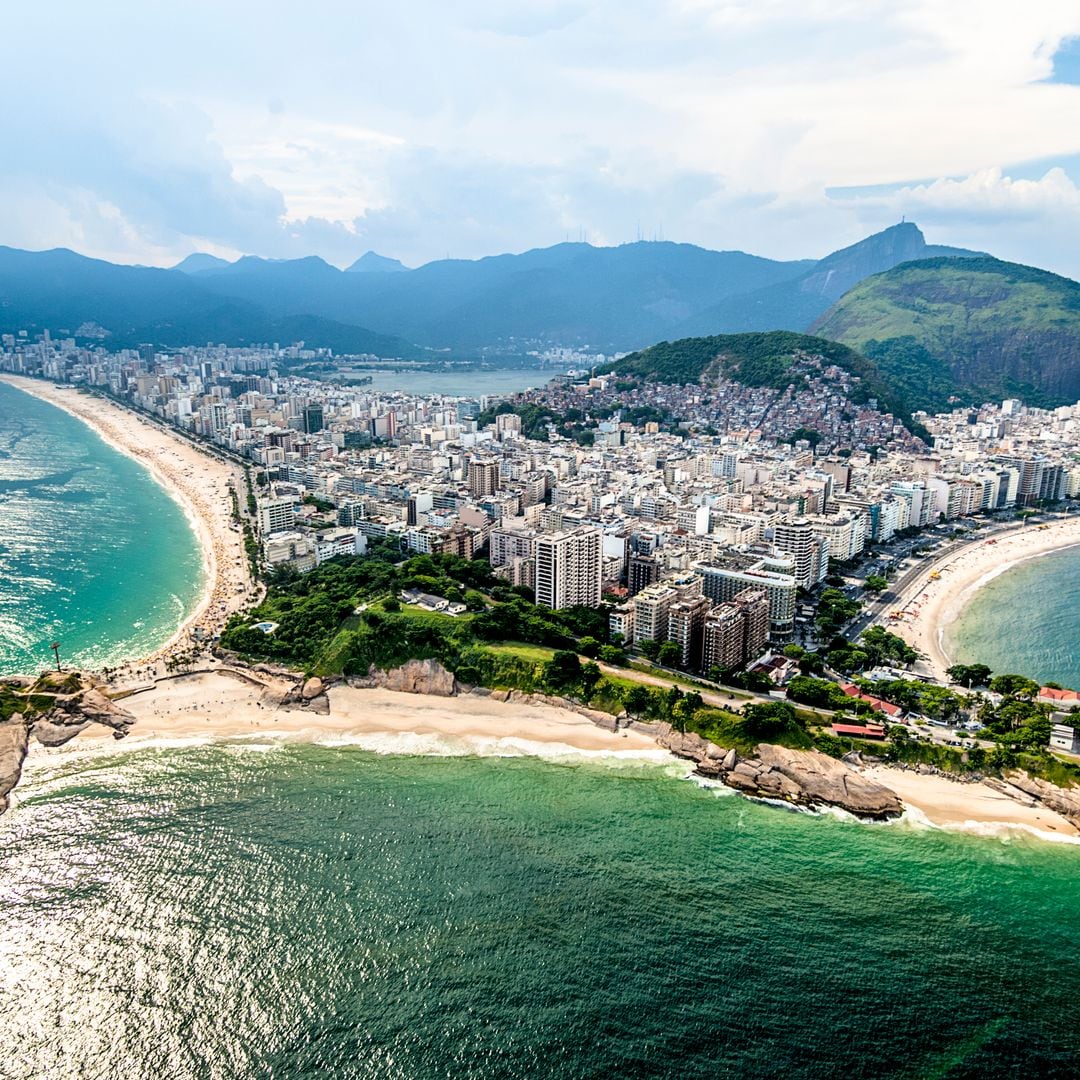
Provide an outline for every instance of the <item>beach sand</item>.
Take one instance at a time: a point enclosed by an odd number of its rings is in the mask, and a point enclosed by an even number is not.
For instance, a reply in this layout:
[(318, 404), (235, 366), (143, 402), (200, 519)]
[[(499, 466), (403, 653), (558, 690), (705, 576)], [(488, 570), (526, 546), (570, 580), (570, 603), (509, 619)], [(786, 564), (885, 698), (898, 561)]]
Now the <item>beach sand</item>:
[[(989, 543), (987, 539), (976, 540), (939, 561), (928, 563), (922, 580), (898, 599), (891, 609), (909, 612), (897, 620), (883, 620), (886, 628), (899, 635), (924, 656), (936, 676), (943, 681), (948, 681), (944, 671), (952, 663), (943, 646), (944, 629), (959, 616), (977, 589), (998, 575), (1026, 560), (1080, 543), (1080, 515), (1071, 519), (1049, 523), (1046, 528), (1030, 526)], [(931, 571), (940, 572), (940, 579), (928, 580)]]
[[(265, 676), (265, 689), (224, 673), (208, 672), (162, 681), (153, 689), (124, 698), (119, 704), (137, 718), (125, 742), (132, 744), (204, 736), (231, 738), (262, 736), (321, 741), (369, 736), (419, 736), (462, 741), (479, 753), (529, 752), (530, 747), (585, 752), (622, 752), (666, 761), (670, 756), (649, 737), (635, 731), (608, 732), (573, 712), (550, 706), (501, 703), (481, 696), (437, 697), (374, 689), (356, 689), (341, 685), (329, 688), (329, 714), (277, 705), (288, 684)], [(111, 737), (111, 732), (94, 726), (81, 737)], [(417, 741), (400, 739), (401, 753)], [(392, 740), (383, 740), (388, 749), (395, 745)]]
[(937, 775), (924, 775), (911, 771), (878, 766), (861, 770), (864, 775), (892, 789), (908, 806), (916, 808), (933, 824), (945, 827), (985, 825), (1018, 826), (1063, 837), (1078, 837), (1080, 831), (1062, 816), (1044, 808), (1024, 805), (980, 783), (962, 783)]
[(115, 449), (139, 461), (182, 507), (203, 551), (205, 578), (202, 595), (172, 637), (149, 656), (131, 661), (129, 667), (161, 670), (168, 657), (192, 650), (191, 631), (197, 626), (209, 636), (220, 632), (230, 614), (244, 605), (254, 593), (241, 530), (232, 520), (232, 485), (236, 488), (241, 503), (245, 496), (241, 469), (201, 451), (179, 435), (173, 434), (135, 413), (96, 396), (47, 382), (4, 374), (2, 378), (11, 385), (60, 408), (84, 422)]
[[(481, 696), (437, 697), (338, 685), (329, 689), (329, 714), (277, 705), (290, 683), (262, 674), (263, 687), (224, 672), (208, 672), (174, 678), (120, 702), (137, 720), (123, 744), (131, 747), (200, 739), (309, 741), (333, 745), (351, 743), (370, 750), (388, 753), (566, 756), (573, 755), (619, 756), (663, 763), (677, 760), (644, 733), (633, 731), (608, 732), (571, 711), (549, 706), (498, 702)], [(1079, 837), (1080, 831), (1061, 816), (1040, 807), (1029, 807), (981, 784), (960, 783), (938, 776), (879, 766), (860, 771), (895, 791), (906, 804), (932, 825), (969, 831), (1012, 828), (1039, 832), (1050, 838)], [(69, 746), (86, 748), (86, 740), (112, 743), (112, 731), (94, 726)], [(30, 753), (64, 753), (35, 746)]]

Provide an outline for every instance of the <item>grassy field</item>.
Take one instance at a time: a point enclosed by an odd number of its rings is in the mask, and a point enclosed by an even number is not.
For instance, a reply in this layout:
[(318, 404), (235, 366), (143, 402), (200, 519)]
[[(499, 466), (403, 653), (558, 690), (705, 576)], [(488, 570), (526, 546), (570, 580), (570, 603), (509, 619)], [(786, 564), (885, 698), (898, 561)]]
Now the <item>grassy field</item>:
[(555, 650), (547, 647), (515, 642), (507, 642), (485, 646), (488, 651), (496, 654), (516, 656), (523, 660), (532, 661), (538, 663), (546, 662), (554, 656)]

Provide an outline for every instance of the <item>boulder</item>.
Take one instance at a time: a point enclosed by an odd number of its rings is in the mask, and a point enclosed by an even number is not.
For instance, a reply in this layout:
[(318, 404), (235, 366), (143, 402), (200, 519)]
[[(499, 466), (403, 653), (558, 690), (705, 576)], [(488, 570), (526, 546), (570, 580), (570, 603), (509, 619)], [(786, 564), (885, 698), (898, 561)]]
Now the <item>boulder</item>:
[(1062, 788), (1049, 782), (1029, 775), (1025, 770), (1007, 773), (1005, 778), (1008, 784), (1022, 793), (1036, 800), (1042, 805), (1066, 818), (1073, 825), (1080, 828), (1080, 788)]
[(454, 675), (433, 659), (418, 660), (412, 659), (400, 667), (376, 674), (378, 685), (385, 689), (404, 692), (440, 696), (453, 696), (457, 690)]
[[(47, 747), (57, 747), (63, 745), (90, 726), (90, 722), (75, 724), (68, 723), (58, 724), (46, 719), (35, 721), (30, 730), (33, 736), (40, 745)], [(114, 731), (114, 735), (121, 735), (119, 731)]]
[(311, 677), (305, 681), (301, 690), (301, 698), (306, 701), (310, 701), (318, 697), (324, 693), (324, 686), (322, 680), (317, 677)]
[(0, 814), (8, 808), (8, 795), (20, 779), (22, 764), (27, 751), (28, 735), (27, 727), (21, 714), (15, 713), (8, 722), (0, 723)]

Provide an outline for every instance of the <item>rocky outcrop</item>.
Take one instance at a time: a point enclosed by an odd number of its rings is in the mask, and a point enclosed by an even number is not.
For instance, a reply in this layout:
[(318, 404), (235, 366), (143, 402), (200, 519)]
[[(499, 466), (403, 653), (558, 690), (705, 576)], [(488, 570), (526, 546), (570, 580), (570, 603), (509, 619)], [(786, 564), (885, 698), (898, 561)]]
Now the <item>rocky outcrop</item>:
[(28, 742), (28, 728), (21, 714), (16, 712), (9, 721), (0, 725), (0, 814), (8, 808), (8, 795), (17, 783), (21, 773), (22, 764), (26, 754)]
[(311, 677), (304, 682), (301, 691), (301, 698), (305, 701), (310, 701), (324, 694), (324, 686), (322, 680), (317, 677)]
[(134, 717), (104, 694), (100, 687), (77, 673), (60, 673), (50, 672), (36, 680), (15, 676), (0, 679), (0, 688), (17, 701), (25, 701), (25, 708), (12, 714), (8, 720), (0, 724), (0, 813), (7, 809), (9, 794), (19, 779), (30, 736), (34, 737), (42, 746), (53, 747), (62, 745), (95, 723), (111, 728), (116, 738), (122, 738), (134, 722)]
[(988, 786), (1019, 801), (1043, 806), (1067, 819), (1073, 825), (1080, 829), (1080, 788), (1062, 788), (1047, 781), (1031, 776), (1023, 770), (1008, 773), (1003, 781), (997, 781), (989, 778), (984, 781)]
[(384, 671), (372, 669), (366, 677), (349, 677), (349, 685), (361, 688), (379, 688), (401, 692), (439, 696), (454, 696), (458, 689), (454, 675), (434, 659), (412, 659), (402, 666)]
[(899, 797), (888, 788), (865, 777), (844, 763), (814, 750), (796, 750), (770, 744), (759, 744), (752, 758), (743, 758), (733, 749), (722, 748), (693, 733), (679, 733), (665, 723), (656, 726), (657, 741), (676, 755), (696, 762), (696, 772), (703, 776), (721, 780), (727, 785), (750, 796), (783, 800), (799, 806), (818, 808), (825, 806), (837, 807), (864, 819), (883, 820), (901, 815), (905, 809)]

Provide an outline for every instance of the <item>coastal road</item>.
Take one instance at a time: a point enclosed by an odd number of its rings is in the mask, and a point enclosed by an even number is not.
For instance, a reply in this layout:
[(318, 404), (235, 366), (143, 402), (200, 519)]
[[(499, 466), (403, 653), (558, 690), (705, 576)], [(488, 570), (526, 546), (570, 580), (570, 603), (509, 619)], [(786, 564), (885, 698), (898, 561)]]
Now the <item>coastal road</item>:
[(881, 622), (889, 610), (904, 610), (927, 583), (931, 572), (943, 570), (963, 552), (986, 542), (1033, 526), (1015, 523), (1004, 526), (994, 526), (981, 530), (977, 538), (947, 541), (944, 549), (929, 559), (920, 559), (915, 566), (909, 568), (883, 593), (868, 604), (863, 611), (844, 631), (844, 636), (855, 641), (863, 631), (876, 623)]
[(786, 698), (744, 691), (732, 693), (707, 688), (698, 683), (692, 682), (673, 673), (670, 679), (645, 673), (632, 668), (619, 667), (597, 662), (603, 674), (663, 689), (667, 689), (674, 685), (686, 692), (700, 693), (703, 703), (727, 710), (739, 709), (748, 704), (757, 704), (785, 702), (798, 709), (814, 713), (829, 721), (835, 716), (834, 712), (794, 702), (787, 702)]

